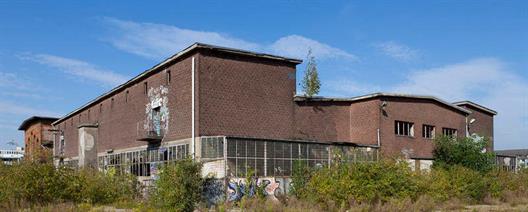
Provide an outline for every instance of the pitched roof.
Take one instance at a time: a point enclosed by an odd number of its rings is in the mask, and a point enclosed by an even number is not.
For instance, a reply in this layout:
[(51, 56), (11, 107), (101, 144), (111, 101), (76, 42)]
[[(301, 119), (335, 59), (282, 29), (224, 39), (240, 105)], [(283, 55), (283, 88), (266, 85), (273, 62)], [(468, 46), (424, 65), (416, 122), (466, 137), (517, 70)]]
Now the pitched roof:
[(483, 106), (473, 102), (469, 101), (458, 101), (460, 102), (456, 102), (452, 103), (458, 106), (467, 105), (468, 105), (478, 109), (482, 111), (493, 115), (497, 115), (497, 113), (496, 111)]
[(275, 60), (297, 64), (301, 64), (303, 60), (262, 53), (255, 52), (232, 48), (224, 47), (213, 45), (201, 43), (194, 43), (194, 44), (175, 54), (133, 78), (96, 98), (62, 117), (53, 123), (54, 125), (61, 122), (88, 107), (93, 105), (103, 99), (111, 95), (140, 80), (158, 71), (163, 67), (171, 62), (183, 57), (185, 55), (196, 49), (206, 49), (213, 50), (219, 52), (262, 58), (266, 59)]
[(50, 123), (54, 122), (59, 119), (58, 118), (52, 117), (37, 116), (33, 116), (23, 121), (19, 127), (18, 130), (26, 130), (32, 123), (39, 122), (46, 122)]
[(295, 96), (294, 101), (326, 101), (349, 102), (353, 102), (368, 99), (380, 97), (390, 97), (403, 98), (420, 99), (431, 100), (466, 114), (470, 114), (472, 112), (459, 106), (447, 102), (443, 100), (433, 96), (415, 95), (404, 94), (392, 93), (386, 93), (380, 92), (355, 97), (347, 98), (341, 98), (325, 97), (317, 96), (311, 97), (299, 96)]

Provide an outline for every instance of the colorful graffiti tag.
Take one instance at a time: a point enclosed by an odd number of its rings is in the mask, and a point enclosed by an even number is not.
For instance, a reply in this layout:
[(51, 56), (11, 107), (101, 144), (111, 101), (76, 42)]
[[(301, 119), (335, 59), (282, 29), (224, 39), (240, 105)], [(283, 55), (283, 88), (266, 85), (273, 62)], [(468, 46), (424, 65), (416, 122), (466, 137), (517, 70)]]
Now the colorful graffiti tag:
[[(264, 178), (260, 179), (256, 178), (252, 179), (249, 183), (245, 182), (248, 180), (241, 178), (230, 179), (227, 186), (228, 188), (228, 201), (235, 202), (241, 200), (244, 196), (251, 197), (255, 196), (258, 192), (262, 190), (264, 195), (269, 198), (274, 200), (278, 200), (276, 196), (284, 192), (286, 185), (286, 179), (268, 178)], [(281, 182), (283, 186), (284, 185), (282, 190), (281, 187)]]

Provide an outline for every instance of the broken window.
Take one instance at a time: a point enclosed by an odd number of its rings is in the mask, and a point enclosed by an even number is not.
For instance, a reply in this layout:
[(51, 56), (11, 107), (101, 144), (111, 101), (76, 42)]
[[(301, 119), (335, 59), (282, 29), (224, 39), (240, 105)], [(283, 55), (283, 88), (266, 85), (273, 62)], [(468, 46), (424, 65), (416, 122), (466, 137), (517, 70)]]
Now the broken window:
[(430, 125), (423, 125), (422, 132), (423, 139), (424, 138), (433, 139), (435, 136), (435, 127)]
[(448, 128), (444, 128), (442, 129), (443, 135), (450, 137), (456, 137), (457, 135), (457, 131), (456, 129)]
[(395, 121), (395, 134), (401, 136), (405, 136), (414, 137), (414, 124), (410, 122), (400, 121)]

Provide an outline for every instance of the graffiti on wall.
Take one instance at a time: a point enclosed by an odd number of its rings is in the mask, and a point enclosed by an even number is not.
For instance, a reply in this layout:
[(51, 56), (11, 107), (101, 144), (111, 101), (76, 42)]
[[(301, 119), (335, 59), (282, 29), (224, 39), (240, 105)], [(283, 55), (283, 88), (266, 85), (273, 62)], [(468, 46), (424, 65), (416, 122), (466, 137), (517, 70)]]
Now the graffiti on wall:
[(257, 192), (262, 192), (267, 197), (274, 200), (278, 200), (277, 195), (281, 194), (285, 191), (287, 191), (287, 187), (289, 179), (277, 178), (256, 178), (252, 179), (248, 184), (245, 179), (241, 178), (230, 179), (227, 186), (228, 188), (228, 201), (235, 202), (241, 200), (244, 196), (249, 197), (253, 197), (259, 194)]
[(223, 180), (210, 177), (206, 178), (205, 178), (203, 191), (202, 194), (208, 207), (221, 203), (225, 198), (225, 196)]
[(145, 108), (146, 117), (146, 121), (144, 124), (144, 130), (152, 130), (159, 133), (168, 131), (169, 120), (168, 99), (167, 95), (168, 93), (168, 88), (162, 85), (158, 87), (151, 87), (148, 91), (147, 95), (149, 100)]

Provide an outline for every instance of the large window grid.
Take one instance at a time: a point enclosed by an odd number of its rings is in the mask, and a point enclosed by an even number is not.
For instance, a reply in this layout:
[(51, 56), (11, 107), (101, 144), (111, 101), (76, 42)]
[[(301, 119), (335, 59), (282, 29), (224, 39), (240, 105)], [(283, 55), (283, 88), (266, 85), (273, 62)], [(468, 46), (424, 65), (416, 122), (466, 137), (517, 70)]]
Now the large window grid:
[(297, 142), (242, 138), (228, 138), (224, 141), (224, 137), (206, 137), (201, 139), (202, 160), (223, 159), (224, 144), (226, 142), (227, 175), (235, 177), (244, 177), (251, 168), (256, 176), (291, 176), (294, 164), (298, 161), (311, 167), (320, 166), (327, 166), (331, 160), (330, 152), (332, 147), (339, 147), (344, 153), (345, 160), (350, 161), (370, 161), (377, 160), (377, 149), (372, 148), (337, 145)]
[[(139, 176), (150, 176), (152, 167), (158, 167), (162, 164), (186, 158), (188, 154), (189, 144), (179, 144), (181, 145), (144, 150), (109, 154), (97, 157), (100, 170), (106, 171), (113, 168), (117, 173), (130, 173)], [(156, 166), (152, 166), (155, 162)]]

